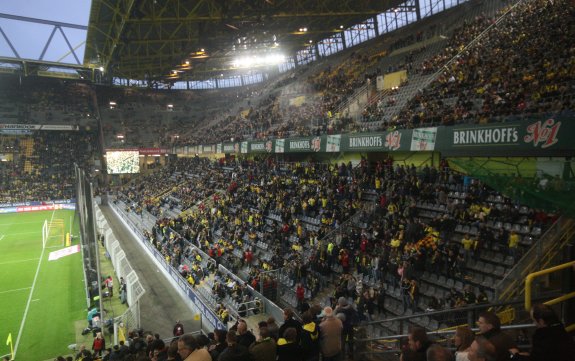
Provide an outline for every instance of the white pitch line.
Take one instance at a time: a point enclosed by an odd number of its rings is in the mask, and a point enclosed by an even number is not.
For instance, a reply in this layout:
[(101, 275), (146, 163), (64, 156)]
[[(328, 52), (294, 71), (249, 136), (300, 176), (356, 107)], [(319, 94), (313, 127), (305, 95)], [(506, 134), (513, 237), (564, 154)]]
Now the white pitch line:
[(27, 262), (37, 260), (40, 258), (31, 258), (33, 259), (18, 260), (2, 262), (0, 262), (0, 266), (2, 265), (18, 263)]
[[(34, 278), (29, 295), (26, 306), (22, 321), (20, 327), (14, 348), (13, 354), (13, 358), (16, 359), (17, 351), (24, 327), (32, 298), (35, 286), (39, 273), (41, 265), (45, 250), (45, 247), (42, 247), (41, 255), (39, 260)], [(51, 218), (50, 222), (52, 222), (55, 212), (54, 208)]]
[[(13, 236), (29, 234), (36, 234), (39, 232), (35, 231), (32, 231), (28, 232), (24, 232), (14, 233), (10, 233), (9, 236)], [(3, 236), (5, 236), (4, 234)], [(0, 239), (1, 241), (1, 237)]]
[(24, 287), (26, 288), (13, 289), (4, 291), (0, 291), (0, 294), (11, 293), (11, 292), (15, 292), (23, 290), (27, 290), (31, 288), (32, 287)]
[(24, 224), (36, 224), (39, 222), (35, 221), (37, 222), (20, 222), (4, 223), (0, 223), (0, 227), (3, 226), (21, 225)]
[(3, 233), (0, 237), (0, 242), (4, 237), (5, 236)]

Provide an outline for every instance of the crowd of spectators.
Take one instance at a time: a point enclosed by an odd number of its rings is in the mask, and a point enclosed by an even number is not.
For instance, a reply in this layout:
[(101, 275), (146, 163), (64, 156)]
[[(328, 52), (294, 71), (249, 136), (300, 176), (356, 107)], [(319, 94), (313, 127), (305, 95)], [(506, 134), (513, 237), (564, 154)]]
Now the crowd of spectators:
[[(186, 91), (161, 91), (153, 89), (121, 89), (100, 87), (94, 90), (84, 83), (52, 79), (25, 81), (16, 92), (7, 89), (0, 94), (0, 114), (14, 122), (78, 124), (94, 117), (93, 95), (98, 93), (104, 133), (112, 145), (161, 146), (172, 144), (210, 144), (219, 142), (309, 135), (322, 133), (366, 131), (470, 123), (481, 124), (539, 114), (557, 114), (573, 110), (573, 91), (571, 83), (572, 49), (562, 45), (575, 35), (569, 23), (573, 10), (562, 1), (548, 2), (540, 0), (507, 6), (494, 17), (479, 14), (453, 31), (444, 50), (423, 61), (417, 68), (412, 68), (413, 51), (421, 51), (425, 46), (410, 52), (400, 66), (412, 73), (427, 75), (440, 71), (436, 80), (421, 90), (403, 107), (388, 113), (384, 108), (396, 105), (395, 97), (389, 94), (384, 102), (372, 102), (366, 108), (363, 117), (368, 123), (358, 123), (338, 113), (338, 107), (359, 88), (368, 83), (375, 84), (375, 75), (399, 69), (393, 65), (384, 70), (377, 68), (388, 52), (422, 42), (428, 37), (421, 32), (400, 36), (390, 45), (380, 42), (356, 49), (337, 63), (326, 61), (324, 67), (307, 73), (300, 69), (278, 82), (266, 82), (237, 91), (218, 90), (217, 94), (208, 91), (200, 95)], [(285, 99), (297, 96), (293, 93), (282, 95), (282, 87), (303, 91), (306, 101), (297, 105), (286, 105)], [(432, 24), (426, 33), (437, 34), (437, 26)], [(115, 109), (109, 109), (111, 100), (116, 102)], [(504, 13), (501, 21), (495, 21)], [(226, 112), (215, 110), (225, 108)]]
[[(536, 236), (552, 223), (557, 216), (515, 204), (477, 180), (452, 171), (444, 161), (440, 168), (393, 165), (391, 160), (370, 163), (364, 160), (355, 167), (350, 164), (277, 164), (273, 161), (234, 161), (209, 163), (188, 159), (190, 170), (197, 166), (201, 169), (199, 183), (220, 179), (212, 194), (203, 193), (204, 199), (178, 217), (159, 219), (157, 223), (165, 242), (180, 245), (177, 252), (168, 246), (162, 251), (175, 268), (183, 266), (177, 255), (194, 246), (256, 288), (261, 285), (274, 290), (280, 282), (292, 290), (283, 295), (296, 294), (293, 306), (302, 311), (306, 303), (333, 285), (332, 305), (341, 297), (353, 298), (361, 320), (373, 319), (377, 308), (379, 317), (389, 314), (459, 308), (469, 304), (492, 301), (495, 276), (502, 277)], [(226, 293), (218, 295), (218, 286), (211, 290), (220, 297), (231, 296), (237, 303), (247, 300), (233, 295), (238, 289), (234, 286), (222, 288)], [(497, 261), (497, 271), (486, 271), (481, 264)], [(283, 269), (284, 278), (277, 279), (265, 271)], [(171, 192), (177, 196), (177, 188), (188, 187), (185, 181)], [(220, 279), (219, 284), (229, 284), (229, 279)], [(167, 228), (175, 231), (174, 242)], [(338, 273), (342, 275), (338, 281), (333, 275)], [(388, 299), (397, 299), (395, 307)]]
[[(292, 81), (310, 84), (314, 91), (305, 94), (306, 101), (300, 105), (285, 106), (279, 93), (273, 92), (236, 113), (227, 115), (216, 122), (212, 122), (213, 116), (191, 124), (198, 132), (176, 141), (181, 144), (203, 144), (250, 139), (261, 139), (311, 135), (323, 133), (367, 131), (469, 123), (480, 124), (539, 114), (556, 114), (572, 110), (573, 89), (570, 85), (571, 49), (555, 39), (568, 39), (574, 35), (568, 21), (571, 9), (558, 2), (523, 2), (511, 10), (507, 6), (493, 17), (479, 14), (454, 30), (443, 51), (433, 55), (414, 68), (413, 58), (417, 52), (425, 50), (425, 45), (410, 52), (400, 66), (381, 70), (377, 66), (386, 53), (385, 46), (360, 47), (338, 63), (329, 63), (327, 67), (309, 75), (300, 72), (300, 78)], [(384, 102), (374, 102), (366, 107), (363, 117), (368, 123), (359, 123), (338, 113), (338, 107), (357, 89), (370, 82), (375, 85), (375, 76), (385, 71), (392, 71), (405, 68), (412, 74), (429, 75), (441, 70), (437, 80), (421, 90), (403, 107), (389, 114), (385, 109), (396, 104), (396, 97), (389, 93)], [(411, 46), (426, 39), (420, 32), (397, 39), (387, 51), (402, 46)], [(495, 21), (506, 12), (501, 21)], [(375, 128), (368, 124), (375, 121)]]
[[(368, 349), (360, 342), (355, 344), (353, 340), (354, 334), (354, 311), (343, 296), (335, 308), (328, 306), (323, 308), (315, 304), (303, 313), (301, 321), (294, 319), (291, 309), (284, 309), (284, 319), (280, 326), (273, 318), (259, 322), (257, 329), (251, 330), (244, 319), (239, 319), (230, 328), (214, 330), (206, 335), (202, 333), (194, 335), (184, 332), (184, 325), (178, 321), (173, 329), (180, 331), (173, 338), (161, 339), (160, 335), (140, 330), (131, 331), (126, 339), (106, 349), (104, 339), (98, 334), (94, 339), (91, 352), (82, 344), (76, 355), (65, 358), (61, 356), (54, 361), (77, 360), (90, 361), (94, 360), (109, 361), (165, 361), (170, 360), (189, 361), (193, 360), (210, 361), (240, 360), (245, 361), (302, 361), (355, 359)], [(575, 343), (550, 305), (537, 304), (532, 307), (530, 314), (536, 328), (530, 343), (515, 333), (502, 330), (500, 318), (493, 311), (482, 311), (477, 318), (478, 333), (474, 333), (468, 325), (458, 326), (452, 338), (433, 340), (422, 327), (411, 327), (407, 336), (401, 339), (395, 349), (402, 361), (487, 361), (524, 360), (543, 361), (551, 358), (558, 361), (569, 361), (575, 351)]]
[(88, 131), (79, 131), (57, 132), (40, 131), (28, 136), (19, 136), (3, 143), (12, 155), (11, 159), (0, 163), (0, 203), (15, 202), (63, 200), (74, 198), (75, 191), (74, 184), (75, 175), (74, 170), (74, 163), (83, 169), (90, 170), (96, 148), (95, 133)]
[[(575, 35), (569, 21), (574, 10), (563, 2), (528, 1), (522, 3), (511, 9), (507, 7), (493, 18), (478, 16), (472, 21), (467, 22), (454, 34), (445, 50), (423, 63), (420, 72), (428, 75), (442, 69), (437, 79), (421, 91), (395, 116), (388, 119), (369, 118), (384, 121), (380, 129), (449, 125), (465, 123), (477, 124), (518, 119), (527, 116), (541, 114), (559, 114), (573, 110), (572, 66), (573, 49), (560, 44)], [(502, 20), (497, 22), (497, 18), (506, 12)], [(479, 40), (471, 43), (485, 31)], [(380, 110), (372, 107), (371, 112)]]
[(82, 125), (93, 124), (95, 112), (92, 102), (93, 90), (89, 85), (79, 82), (55, 79), (29, 78), (21, 78), (10, 75), (2, 75), (1, 79), (2, 85), (0, 89), (0, 116), (4, 122), (15, 124), (51, 124)]

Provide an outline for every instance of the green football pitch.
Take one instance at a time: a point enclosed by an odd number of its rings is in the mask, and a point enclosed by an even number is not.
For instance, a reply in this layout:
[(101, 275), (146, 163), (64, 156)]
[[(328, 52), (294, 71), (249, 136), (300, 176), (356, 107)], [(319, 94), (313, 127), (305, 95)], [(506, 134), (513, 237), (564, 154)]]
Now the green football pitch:
[[(0, 355), (10, 354), (10, 346), (6, 344), (10, 334), (15, 353), (15, 359), (33, 361), (52, 360), (57, 356), (71, 353), (67, 346), (76, 342), (77, 333), (75, 325), (86, 319), (86, 298), (81, 251), (53, 260), (48, 260), (51, 253), (65, 248), (61, 233), (79, 234), (74, 223), (74, 211), (67, 210), (0, 214)], [(57, 226), (52, 228), (45, 248), (43, 244), (42, 229), (46, 220)], [(72, 245), (77, 245), (79, 240), (75, 239)]]

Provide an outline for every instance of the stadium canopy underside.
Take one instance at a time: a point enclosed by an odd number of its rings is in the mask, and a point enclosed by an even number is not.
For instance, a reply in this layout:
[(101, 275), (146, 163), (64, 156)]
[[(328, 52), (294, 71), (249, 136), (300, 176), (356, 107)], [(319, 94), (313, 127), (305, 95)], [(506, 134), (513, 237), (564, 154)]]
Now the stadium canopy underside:
[(197, 1), (181, 0), (93, 0), (91, 10), (84, 64), (88, 66), (102, 66), (106, 71), (127, 79), (163, 79), (178, 65), (186, 71), (186, 76), (197, 78), (208, 77), (213, 73), (230, 70), (231, 59), (243, 50), (265, 51), (279, 46), (282, 52), (290, 55), (310, 44), (327, 38), (331, 35), (383, 12), (398, 7), (403, 2), (396, 0), (379, 1), (357, 0), (201, 0)]

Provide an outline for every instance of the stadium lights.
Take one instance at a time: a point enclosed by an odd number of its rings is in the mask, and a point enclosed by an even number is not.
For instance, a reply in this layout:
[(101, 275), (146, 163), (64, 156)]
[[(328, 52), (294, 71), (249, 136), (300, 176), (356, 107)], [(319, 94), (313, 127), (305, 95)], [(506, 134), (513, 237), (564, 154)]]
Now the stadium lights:
[(281, 54), (270, 54), (263, 56), (255, 56), (255, 55), (237, 58), (232, 62), (232, 66), (236, 68), (249, 68), (253, 67), (274, 65), (279, 64), (285, 61), (285, 56)]

